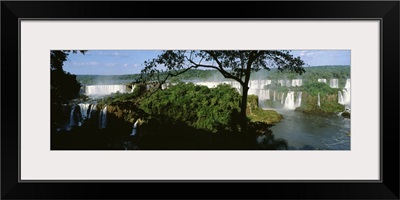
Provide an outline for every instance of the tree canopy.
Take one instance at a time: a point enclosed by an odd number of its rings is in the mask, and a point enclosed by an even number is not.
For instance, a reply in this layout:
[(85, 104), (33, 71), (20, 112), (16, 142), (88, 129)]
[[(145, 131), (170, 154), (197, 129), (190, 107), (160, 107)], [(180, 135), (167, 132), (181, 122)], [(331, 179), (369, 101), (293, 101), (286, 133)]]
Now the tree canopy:
[[(177, 76), (191, 69), (203, 68), (216, 70), (219, 72), (226, 78), (232, 79), (236, 81), (241, 85), (242, 91), (242, 99), (239, 103), (241, 108), (240, 115), (242, 124), (241, 126), (244, 131), (246, 127), (246, 104), (240, 102), (247, 102), (248, 86), (250, 79), (251, 73), (259, 71), (262, 69), (270, 70), (272, 68), (276, 68), (281, 71), (285, 70), (301, 74), (305, 72), (303, 67), (305, 63), (301, 59), (290, 54), (290, 51), (280, 50), (252, 50), (248, 51), (240, 50), (166, 50), (156, 57), (145, 62), (145, 67), (141, 72), (143, 81), (153, 81), (160, 82), (160, 89), (162, 83), (166, 82), (171, 77)], [(159, 75), (163, 73), (163, 78)]]
[[(63, 63), (67, 60), (68, 56), (71, 52), (74, 53), (78, 53), (78, 50), (51, 50), (50, 53), (50, 58), (51, 80), (51, 92), (52, 102), (56, 103), (62, 101), (72, 99), (78, 96), (81, 85), (76, 81), (76, 76), (64, 71), (63, 68)], [(86, 51), (81, 50), (80, 53), (84, 54)]]

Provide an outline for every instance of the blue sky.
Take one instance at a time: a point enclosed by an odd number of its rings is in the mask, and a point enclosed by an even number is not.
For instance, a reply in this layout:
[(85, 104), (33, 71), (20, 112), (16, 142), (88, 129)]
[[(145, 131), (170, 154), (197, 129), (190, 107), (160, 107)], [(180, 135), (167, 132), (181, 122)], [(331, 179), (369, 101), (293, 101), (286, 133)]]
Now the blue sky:
[[(72, 74), (85, 74), (108, 75), (132, 74), (139, 73), (143, 66), (144, 61), (155, 57), (162, 51), (146, 50), (89, 50), (84, 55), (79, 53), (77, 54), (70, 54), (67, 61), (64, 62), (63, 69)], [(290, 52), (295, 56), (300, 56), (306, 64), (310, 66), (327, 65), (350, 65), (350, 50), (297, 50)]]

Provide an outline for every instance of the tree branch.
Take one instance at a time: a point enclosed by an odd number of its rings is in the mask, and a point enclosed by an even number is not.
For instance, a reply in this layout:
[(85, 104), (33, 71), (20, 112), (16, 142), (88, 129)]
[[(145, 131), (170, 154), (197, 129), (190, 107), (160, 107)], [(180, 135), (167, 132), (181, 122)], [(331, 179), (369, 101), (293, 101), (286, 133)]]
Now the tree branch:
[(210, 68), (218, 70), (225, 78), (228, 78), (233, 79), (237, 81), (241, 84), (243, 84), (243, 81), (237, 77), (224, 70), (223, 68), (211, 65), (198, 64), (191, 60), (188, 60), (189, 62), (193, 64), (194, 65), (190, 67), (194, 67), (197, 68), (199, 67)]

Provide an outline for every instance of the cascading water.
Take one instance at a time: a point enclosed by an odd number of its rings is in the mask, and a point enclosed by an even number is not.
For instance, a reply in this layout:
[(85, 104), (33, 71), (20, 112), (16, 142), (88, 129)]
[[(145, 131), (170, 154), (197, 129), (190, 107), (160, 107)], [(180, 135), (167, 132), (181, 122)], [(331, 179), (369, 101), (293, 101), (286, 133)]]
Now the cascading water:
[(88, 117), (90, 110), (91, 104), (84, 103), (86, 104), (81, 103), (79, 104), (78, 104), (80, 108), (82, 119), (83, 120), (89, 119), (88, 118)]
[(89, 85), (85, 86), (85, 95), (90, 96), (98, 96), (109, 95), (109, 94), (118, 92), (123, 93), (127, 93), (127, 86), (125, 85)]
[(292, 81), (292, 85), (293, 87), (298, 86), (302, 86), (302, 81), (303, 83), (302, 79), (293, 79)]
[(284, 104), (284, 93), (282, 93), (281, 98), (281, 104)]
[[(97, 105), (95, 104), (81, 103), (71, 107), (70, 117), (69, 122), (69, 124), (66, 130), (71, 130), (72, 127), (76, 126), (80, 126), (87, 121), (92, 123), (98, 125), (98, 128), (101, 129), (106, 128), (107, 124), (107, 106), (106, 106), (99, 112), (97, 112)], [(98, 120), (98, 124), (97, 122), (96, 120)], [(99, 117), (94, 117), (97, 116)]]
[(327, 83), (327, 80), (325, 79), (318, 79), (318, 82)]
[(274, 89), (273, 101), (276, 101), (276, 91)]
[(295, 92), (293, 91), (289, 91), (287, 95), (285, 101), (284, 108), (286, 109), (293, 110), (298, 107), (301, 106), (301, 100), (302, 92), (297, 92), (297, 98), (295, 98)]
[(79, 125), (80, 125), (80, 121), (78, 113), (76, 111), (77, 106), (75, 105), (76, 106), (72, 106), (71, 109), (70, 115), (69, 124), (67, 128), (67, 130), (69, 130), (73, 127)]
[(264, 87), (271, 84), (271, 80), (267, 80), (269, 79), (265, 80), (250, 80), (249, 85), (250, 88), (257, 89), (264, 89)]
[(320, 100), (320, 94), (318, 92), (318, 102), (317, 103), (318, 107), (321, 107)]
[(345, 88), (343, 90), (343, 99), (344, 103), (349, 110), (350, 108), (351, 102), (350, 93), (351, 87), (350, 83), (350, 79), (347, 79), (346, 82)]
[(338, 79), (330, 79), (330, 87), (333, 88), (339, 88), (338, 81)]
[(97, 112), (97, 105), (95, 104), (91, 104), (88, 112), (88, 117), (86, 118), (91, 119), (92, 117), (94, 112)]
[(278, 84), (281, 86), (285, 86), (285, 82), (286, 84), (285, 80), (278, 80)]
[(301, 106), (302, 96), (302, 92), (298, 92), (297, 95), (296, 104), (295, 102), (295, 107), (300, 107)]
[(259, 90), (258, 99), (258, 104), (260, 107), (264, 107), (265, 103), (265, 100), (269, 100), (270, 98), (270, 90), (269, 90), (261, 89), (263, 90)]
[(344, 104), (344, 99), (341, 91), (338, 91), (338, 103), (344, 105), (345, 103)]
[(131, 136), (132, 136), (136, 135), (137, 131), (137, 125), (139, 121), (140, 120), (136, 120), (136, 121), (133, 126), (132, 133), (131, 131)]
[(103, 129), (106, 128), (107, 124), (107, 106), (105, 106), (100, 113), (99, 118), (99, 129)]
[(346, 83), (345, 87), (341, 90), (343, 91), (338, 91), (338, 103), (344, 105), (345, 105), (346, 109), (350, 110), (350, 79), (348, 79), (347, 78)]
[(289, 91), (287, 94), (285, 101), (284, 108), (288, 109), (293, 110), (295, 109), (294, 94), (294, 92), (293, 91)]

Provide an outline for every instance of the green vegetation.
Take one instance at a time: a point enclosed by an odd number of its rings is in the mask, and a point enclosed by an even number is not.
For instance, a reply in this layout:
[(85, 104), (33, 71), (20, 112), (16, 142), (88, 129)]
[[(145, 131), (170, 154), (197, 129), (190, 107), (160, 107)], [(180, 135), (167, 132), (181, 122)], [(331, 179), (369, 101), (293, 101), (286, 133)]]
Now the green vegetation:
[(278, 114), (276, 111), (272, 110), (264, 110), (260, 108), (259, 109), (258, 100), (258, 96), (254, 95), (250, 95), (249, 94), (248, 99), (247, 112), (246, 110), (247, 115), (251, 122), (259, 122), (263, 123), (272, 124), (280, 122), (281, 119), (283, 119), (282, 115)]
[[(295, 110), (300, 111), (307, 113), (338, 113), (344, 110), (344, 106), (338, 103), (338, 93), (339, 89), (331, 88), (325, 83), (321, 83), (315, 82), (317, 83), (308, 83), (301, 87), (303, 92), (302, 97), (302, 105)], [(320, 106), (318, 106), (318, 93), (320, 97)]]
[(224, 129), (234, 131), (238, 129), (237, 125), (238, 123), (237, 118), (239, 111), (240, 94), (235, 89), (227, 85), (221, 85), (211, 89), (205, 86), (196, 86), (191, 83), (188, 84), (180, 83), (166, 90), (159, 91), (143, 101), (139, 106), (152, 118), (154, 118), (161, 122), (169, 124), (176, 124), (182, 122), (197, 129), (201, 129), (214, 132)]
[(269, 124), (272, 124), (280, 122), (283, 118), (284, 117), (276, 112), (277, 111), (271, 110), (264, 110), (260, 108), (256, 108), (258, 109), (253, 110), (248, 116), (252, 122), (261, 122)]

